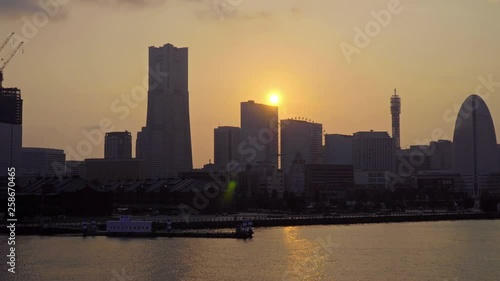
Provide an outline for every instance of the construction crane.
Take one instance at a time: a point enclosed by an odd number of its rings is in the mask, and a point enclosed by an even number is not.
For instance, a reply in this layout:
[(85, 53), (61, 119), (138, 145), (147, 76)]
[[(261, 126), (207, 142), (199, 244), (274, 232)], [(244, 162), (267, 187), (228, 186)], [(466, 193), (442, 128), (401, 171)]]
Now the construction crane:
[(14, 32), (12, 32), (6, 39), (2, 44), (0, 47), (0, 53), (9, 41), (14, 35)]
[(8, 64), (14, 56), (20, 49), (24, 43), (25, 42), (21, 42), (17, 47), (15, 47), (14, 51), (9, 55), (3, 64), (3, 65), (0, 66), (0, 90), (3, 86), (2, 87), (3, 82), (3, 71)]

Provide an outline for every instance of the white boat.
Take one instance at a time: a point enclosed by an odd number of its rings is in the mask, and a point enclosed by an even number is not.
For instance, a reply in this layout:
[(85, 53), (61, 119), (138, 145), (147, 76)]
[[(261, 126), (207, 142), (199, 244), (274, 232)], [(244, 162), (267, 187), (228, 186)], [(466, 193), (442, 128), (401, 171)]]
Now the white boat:
[(106, 228), (107, 232), (110, 233), (122, 234), (131, 233), (150, 233), (154, 232), (153, 225), (152, 221), (131, 221), (129, 216), (125, 215), (121, 215), (119, 221), (107, 221)]

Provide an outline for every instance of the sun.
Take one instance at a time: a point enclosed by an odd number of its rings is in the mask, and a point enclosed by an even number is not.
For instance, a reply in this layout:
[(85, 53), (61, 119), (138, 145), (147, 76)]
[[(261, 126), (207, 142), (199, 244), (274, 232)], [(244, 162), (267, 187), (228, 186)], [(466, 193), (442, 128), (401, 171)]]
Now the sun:
[(280, 99), (279, 93), (275, 92), (272, 92), (270, 95), (269, 100), (271, 104), (275, 105), (279, 103)]

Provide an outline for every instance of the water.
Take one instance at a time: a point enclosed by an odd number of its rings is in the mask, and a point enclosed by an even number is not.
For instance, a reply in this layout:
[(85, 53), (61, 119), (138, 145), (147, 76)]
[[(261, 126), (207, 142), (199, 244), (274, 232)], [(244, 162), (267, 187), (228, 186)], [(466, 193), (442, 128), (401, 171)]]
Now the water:
[[(8, 273), (5, 262), (0, 273), (0, 280), (46, 281), (51, 280), (75, 281), (100, 280), (106, 281), (185, 280), (376, 280), (392, 281), (409, 280), (464, 281), (485, 280), (500, 281), (500, 221), (492, 221), (471, 221), (330, 226), (282, 227), (257, 229), (253, 240), (158, 238), (133, 239), (97, 237), (93, 238), (73, 237), (18, 237), (16, 275)], [(0, 252), (6, 262), (7, 247), (5, 236), (1, 236)]]

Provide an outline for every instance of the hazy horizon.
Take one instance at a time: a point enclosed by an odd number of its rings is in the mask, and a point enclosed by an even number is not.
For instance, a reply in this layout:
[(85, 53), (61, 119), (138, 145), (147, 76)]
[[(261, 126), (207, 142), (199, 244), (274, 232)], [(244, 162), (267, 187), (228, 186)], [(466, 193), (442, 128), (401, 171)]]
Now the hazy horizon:
[[(23, 146), (74, 149), (79, 141), (86, 139), (81, 131), (96, 128), (101, 120), (108, 117), (117, 132), (127, 130), (133, 133), (134, 155), (136, 134), (145, 124), (147, 104), (146, 100), (129, 107), (130, 113), (123, 119), (122, 113), (111, 109), (113, 103), (124, 94), (130, 94), (147, 76), (148, 47), (169, 44), (189, 48), (189, 81), (191, 128), (194, 167), (200, 167), (213, 158), (213, 129), (219, 126), (239, 126), (240, 102), (250, 100), (267, 104), (270, 92), (279, 91), (282, 100), (278, 103), (280, 118), (303, 117), (322, 124), (327, 133), (351, 134), (357, 131), (377, 130), (391, 132), (389, 99), (396, 87), (402, 99), (401, 129), (402, 145), (424, 144), (435, 138), (435, 129), (443, 129), (442, 139), (452, 139), (456, 116), (463, 101), (481, 85), (479, 77), (500, 83), (500, 72), (496, 58), (500, 38), (493, 36), (500, 25), (500, 2), (495, 0), (469, 1), (401, 1), (401, 12), (392, 16), (390, 23), (348, 62), (340, 47), (343, 42), (354, 45), (355, 27), (363, 28), (374, 18), (370, 11), (386, 10), (390, 0), (362, 1), (311, 1), (289, 0), (265, 1), (231, 0), (231, 10), (222, 13), (207, 0), (135, 1), (101, 1), (65, 0), (66, 4), (23, 45), (24, 52), (19, 52), (6, 69), (4, 87), (20, 87), (24, 101), (23, 124)], [(7, 1), (0, 3), (0, 42), (13, 31), (22, 36), (26, 19), (32, 22), (34, 13), (41, 11), (37, 1)], [(481, 92), (491, 112), (498, 137), (500, 132), (500, 99), (495, 96), (500, 87), (482, 87)], [(102, 158), (103, 142), (84, 158)], [(0, 55), (4, 59), (12, 49), (7, 47)]]

